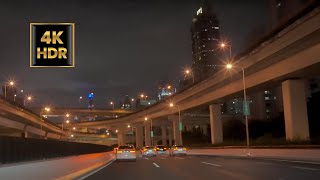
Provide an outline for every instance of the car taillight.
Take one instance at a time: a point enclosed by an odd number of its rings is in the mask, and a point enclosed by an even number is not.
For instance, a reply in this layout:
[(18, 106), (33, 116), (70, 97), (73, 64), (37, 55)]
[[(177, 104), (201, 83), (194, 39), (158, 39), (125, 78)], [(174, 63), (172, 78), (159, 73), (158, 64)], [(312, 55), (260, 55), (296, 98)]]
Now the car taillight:
[(159, 148), (157, 148), (155, 149), (159, 150)]
[(183, 150), (186, 150), (186, 148), (183, 148)]
[(130, 152), (137, 152), (134, 150), (130, 150)]
[(174, 148), (174, 150), (178, 150), (178, 148)]
[(121, 153), (123, 152), (118, 150), (117, 153)]

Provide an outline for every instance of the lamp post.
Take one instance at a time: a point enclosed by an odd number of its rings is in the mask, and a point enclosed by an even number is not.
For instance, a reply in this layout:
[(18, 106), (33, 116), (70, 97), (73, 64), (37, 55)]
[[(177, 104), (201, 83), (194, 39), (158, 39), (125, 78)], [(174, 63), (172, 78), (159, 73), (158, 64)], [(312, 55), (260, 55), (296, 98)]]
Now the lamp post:
[[(152, 119), (150, 119), (150, 133), (151, 139), (151, 146), (153, 146), (153, 132), (152, 123)], [(149, 120), (149, 118), (148, 117), (144, 117), (144, 120), (147, 121)]]
[(186, 69), (185, 71), (185, 75), (191, 75), (192, 77), (192, 81), (194, 84), (195, 81), (193, 71), (189, 69)]
[(232, 50), (231, 45), (229, 45), (225, 43), (222, 42), (220, 45), (220, 47), (224, 49), (225, 48), (229, 48), (229, 57), (231, 60), (232, 56)]
[(182, 145), (183, 144), (182, 141), (182, 130), (181, 125), (182, 127), (181, 120), (181, 113), (179, 105), (175, 105), (172, 103), (170, 103), (169, 106), (171, 108), (175, 106), (177, 107), (178, 111), (178, 118), (179, 126), (178, 124), (179, 128), (179, 134), (180, 142), (181, 144), (179, 145)]
[(23, 101), (23, 105), (26, 106), (26, 102), (29, 101), (33, 100), (32, 99), (32, 96), (29, 96), (25, 97)]
[(80, 105), (83, 98), (81, 95), (78, 100), (79, 100), (79, 103)]
[[(46, 108), (41, 109), (40, 114), (40, 120), (43, 121), (42, 117), (43, 115), (43, 111), (50, 112), (51, 109), (48, 107), (44, 107)], [(42, 123), (41, 125), (41, 131), (42, 129)]]
[(4, 96), (6, 99), (7, 95), (7, 85), (12, 86), (12, 88), (15, 84), (14, 81), (9, 81), (9, 82), (4, 84)]
[(112, 104), (112, 110), (114, 110), (114, 104), (112, 100), (110, 103), (111, 106)]
[[(242, 76), (243, 90), (244, 102), (243, 106), (244, 106), (243, 112), (245, 116), (246, 132), (246, 141), (247, 147), (249, 150), (250, 145), (249, 136), (248, 117), (248, 113), (244, 111), (245, 108), (249, 108), (249, 105), (248, 105), (246, 97), (247, 97), (246, 92), (245, 74), (245, 71), (243, 67), (239, 66), (234, 66), (231, 64), (227, 64), (226, 67), (228, 69), (233, 69), (231, 68), (236, 67), (241, 68), (242, 72)], [(249, 153), (248, 151), (248, 155), (250, 155)]]

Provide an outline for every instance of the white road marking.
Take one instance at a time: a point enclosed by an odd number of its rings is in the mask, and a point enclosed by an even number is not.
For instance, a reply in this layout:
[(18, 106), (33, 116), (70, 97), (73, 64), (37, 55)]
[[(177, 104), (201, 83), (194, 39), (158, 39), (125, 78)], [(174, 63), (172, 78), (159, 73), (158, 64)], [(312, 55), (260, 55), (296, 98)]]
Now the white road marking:
[(161, 167), (155, 163), (153, 163), (154, 166), (158, 168)]
[(222, 166), (218, 164), (216, 164), (206, 162), (201, 162), (201, 163), (213, 166), (220, 167)]
[(175, 157), (175, 159), (183, 159), (185, 158)]
[(113, 163), (116, 159), (113, 160), (105, 165), (89, 173), (84, 176), (81, 177), (77, 180), (83, 180), (92, 175), (103, 169)]
[(316, 170), (320, 170), (320, 169), (312, 168), (304, 167), (294, 166), (290, 166), (290, 167), (298, 169), (306, 170), (310, 170), (315, 171)]

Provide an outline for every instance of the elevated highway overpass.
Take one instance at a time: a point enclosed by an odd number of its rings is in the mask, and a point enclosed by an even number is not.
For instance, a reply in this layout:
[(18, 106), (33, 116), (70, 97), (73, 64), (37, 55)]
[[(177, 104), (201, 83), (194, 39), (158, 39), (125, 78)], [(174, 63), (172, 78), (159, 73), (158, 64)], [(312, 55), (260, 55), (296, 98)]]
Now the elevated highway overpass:
[[(252, 92), (266, 88), (281, 85), (282, 89), (285, 118), (286, 136), (288, 140), (297, 139), (309, 139), (309, 134), (306, 101), (305, 84), (304, 79), (311, 77), (320, 75), (320, 11), (319, 7), (300, 18), (280, 31), (272, 35), (249, 53), (234, 60), (235, 65), (244, 69), (245, 73), (247, 90)], [(210, 105), (210, 123), (211, 127), (212, 143), (217, 143), (222, 142), (222, 131), (221, 112), (219, 103), (229, 97), (240, 95), (243, 91), (242, 72), (241, 68), (237, 68), (230, 72), (226, 71), (222, 67), (221, 71), (185, 90), (174, 95), (169, 99), (149, 107), (143, 110), (117, 119), (78, 123), (76, 126), (105, 128), (116, 127), (124, 127), (130, 124), (145, 124), (144, 117), (155, 120), (167, 117), (173, 122), (174, 140), (182, 142), (177, 133), (177, 112), (203, 105)], [(169, 103), (173, 103), (175, 108), (169, 108)], [(147, 132), (145, 136), (149, 136)]]
[(59, 139), (65, 136), (65, 133), (62, 132), (60, 127), (51, 123), (40, 118), (40, 116), (33, 113), (28, 110), (18, 106), (10, 103), (2, 98), (0, 98), (0, 135), (22, 136), (28, 138), (26, 137), (31, 137), (35, 136), (38, 137), (55, 139)]

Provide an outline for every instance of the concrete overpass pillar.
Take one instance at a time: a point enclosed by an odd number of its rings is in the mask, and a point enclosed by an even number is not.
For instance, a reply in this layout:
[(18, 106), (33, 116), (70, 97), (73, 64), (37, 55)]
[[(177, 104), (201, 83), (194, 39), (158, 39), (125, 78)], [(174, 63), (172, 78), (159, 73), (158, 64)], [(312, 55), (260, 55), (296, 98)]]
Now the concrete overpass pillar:
[(285, 125), (286, 139), (289, 140), (293, 140), (297, 139), (302, 140), (309, 140), (309, 128), (308, 121), (307, 108), (305, 88), (305, 82), (302, 80), (287, 80), (282, 83), (283, 102), (284, 108)]
[(169, 145), (171, 148), (172, 144), (172, 127), (168, 127), (168, 134), (169, 138), (168, 136), (169, 141)]
[(182, 145), (182, 138), (181, 133), (179, 129), (179, 117), (175, 115), (173, 115), (169, 117), (172, 121), (173, 125), (173, 137), (175, 141), (175, 145)]
[(218, 104), (213, 104), (209, 106), (210, 114), (210, 118), (211, 136), (211, 143), (213, 144), (222, 143), (223, 141), (223, 132), (222, 123), (221, 106)]
[(135, 136), (136, 140), (136, 148), (140, 148), (139, 149), (143, 147), (143, 126), (141, 125), (136, 125), (136, 134), (135, 132), (136, 138)]
[(151, 135), (150, 124), (151, 126), (150, 121), (145, 121), (145, 127), (144, 125), (145, 131), (145, 146), (151, 146)]
[(167, 127), (164, 125), (161, 126), (162, 138), (162, 144), (166, 146), (167, 146)]

